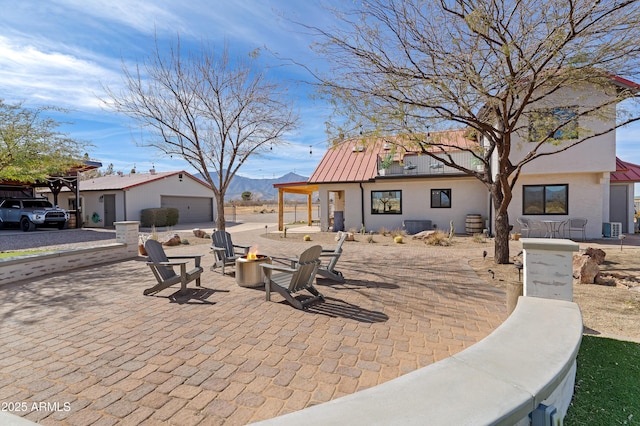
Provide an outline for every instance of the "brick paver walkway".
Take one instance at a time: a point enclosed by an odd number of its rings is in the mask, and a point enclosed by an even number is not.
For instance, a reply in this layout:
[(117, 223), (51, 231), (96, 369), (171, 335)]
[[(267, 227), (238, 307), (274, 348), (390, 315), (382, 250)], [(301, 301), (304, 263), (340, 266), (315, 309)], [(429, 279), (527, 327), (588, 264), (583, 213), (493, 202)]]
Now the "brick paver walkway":
[[(206, 255), (202, 289), (191, 288), (188, 296), (175, 296), (175, 287), (150, 297), (141, 294), (156, 281), (142, 260), (135, 260), (83, 269), (21, 283), (0, 286), (2, 325), (0, 331), (0, 403), (11, 412), (42, 424), (97, 425), (128, 424), (175, 424), (179, 425), (246, 424), (325, 402), (389, 380), (459, 352), (486, 336), (506, 318), (505, 293), (482, 282), (468, 266), (463, 254), (452, 249), (391, 247), (345, 243), (345, 250), (339, 264), (348, 281), (339, 285), (319, 278), (318, 287), (327, 301), (300, 312), (273, 295), (274, 303), (264, 301), (264, 290), (237, 287), (233, 277), (210, 272), (211, 254)], [(272, 241), (247, 232), (234, 235), (234, 242), (251, 244), (259, 238), (260, 252), (283, 256), (295, 255), (309, 244)], [(172, 248), (181, 253), (207, 253), (207, 245)]]

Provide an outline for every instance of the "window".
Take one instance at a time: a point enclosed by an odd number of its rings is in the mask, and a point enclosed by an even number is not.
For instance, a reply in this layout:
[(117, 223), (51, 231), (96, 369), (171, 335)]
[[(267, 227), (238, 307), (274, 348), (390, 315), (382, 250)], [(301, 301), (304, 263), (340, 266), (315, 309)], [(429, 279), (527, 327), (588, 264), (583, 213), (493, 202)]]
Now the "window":
[(576, 107), (565, 107), (561, 108), (553, 108), (536, 110), (529, 113), (529, 142), (538, 142), (549, 136), (551, 140), (569, 140), (578, 138), (578, 121)]
[(371, 191), (371, 214), (402, 214), (402, 191), (398, 190), (392, 191)]
[(568, 184), (556, 184), (554, 185), (527, 185), (523, 186), (523, 214), (534, 215), (564, 215), (568, 214)]
[(431, 208), (451, 208), (451, 189), (431, 189)]

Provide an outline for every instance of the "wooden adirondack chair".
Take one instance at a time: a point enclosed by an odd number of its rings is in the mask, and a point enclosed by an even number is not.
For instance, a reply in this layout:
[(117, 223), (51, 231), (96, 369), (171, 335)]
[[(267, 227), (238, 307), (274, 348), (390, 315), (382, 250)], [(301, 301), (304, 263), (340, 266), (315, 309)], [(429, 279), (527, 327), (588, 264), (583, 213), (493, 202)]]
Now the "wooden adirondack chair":
[[(225, 266), (230, 265), (235, 266), (235, 262), (238, 258), (247, 254), (251, 246), (245, 246), (233, 244), (231, 236), (227, 231), (218, 230), (213, 232), (212, 237), (212, 248), (214, 256), (214, 264), (211, 269), (221, 267), (221, 273), (225, 275)], [(241, 249), (243, 253), (236, 253), (235, 248)]]
[[(270, 301), (270, 294), (273, 289), (281, 295), (292, 305), (298, 309), (303, 309), (310, 304), (319, 300), (324, 300), (324, 298), (313, 285), (318, 268), (320, 264), (320, 257), (322, 250), (321, 246), (317, 245), (311, 247), (306, 250), (291, 264), (296, 266), (288, 268), (283, 266), (264, 263), (260, 265), (263, 269), (265, 276), (266, 301)], [(303, 290), (308, 290), (313, 296), (302, 301), (295, 298), (293, 294)]]
[[(158, 292), (177, 283), (181, 284), (180, 292), (186, 292), (187, 283), (196, 280), (196, 286), (200, 287), (201, 283), (200, 277), (203, 269), (200, 265), (202, 255), (187, 255), (167, 257), (162, 246), (158, 241), (148, 239), (145, 243), (145, 247), (150, 261), (146, 263), (151, 269), (158, 282), (155, 286), (144, 290), (143, 295), (149, 295)], [(187, 272), (187, 264), (193, 259), (196, 266)], [(180, 273), (176, 273), (173, 266), (178, 266)]]
[(327, 257), (330, 259), (326, 265), (322, 264), (320, 266), (318, 269), (317, 274), (323, 277), (336, 281), (340, 283), (344, 283), (345, 281), (343, 274), (335, 269), (335, 267), (341, 255), (342, 251), (342, 246), (348, 234), (344, 232), (338, 242), (337, 246), (334, 250), (324, 249), (322, 250), (321, 257)]

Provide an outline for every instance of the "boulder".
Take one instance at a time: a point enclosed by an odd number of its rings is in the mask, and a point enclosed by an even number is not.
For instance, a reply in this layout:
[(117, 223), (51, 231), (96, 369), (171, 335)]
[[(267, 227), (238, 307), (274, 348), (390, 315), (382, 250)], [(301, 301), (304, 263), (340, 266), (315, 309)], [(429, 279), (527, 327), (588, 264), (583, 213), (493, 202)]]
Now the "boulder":
[(423, 240), (427, 239), (428, 237), (436, 232), (438, 232), (434, 230), (425, 230), (427, 231), (422, 231), (412, 236), (412, 239), (416, 239)]
[(173, 246), (180, 245), (181, 243), (181, 239), (179, 235), (178, 234), (174, 234), (174, 235), (163, 242), (162, 244), (166, 246)]
[(338, 231), (338, 232), (335, 238), (335, 241), (339, 241), (342, 237), (342, 235), (346, 233), (347, 235), (345, 241), (355, 241), (355, 238), (354, 233), (350, 232)]
[(573, 255), (573, 276), (577, 279), (579, 283), (584, 284), (593, 284), (599, 276), (600, 272), (599, 267), (597, 263), (594, 259), (587, 255)]
[(205, 231), (202, 230), (198, 228), (194, 229), (193, 228), (193, 233), (195, 237), (200, 238), (205, 238), (206, 234)]
[(595, 260), (598, 265), (603, 263), (605, 258), (606, 254), (603, 250), (595, 248), (588, 247), (585, 251), (585, 254)]

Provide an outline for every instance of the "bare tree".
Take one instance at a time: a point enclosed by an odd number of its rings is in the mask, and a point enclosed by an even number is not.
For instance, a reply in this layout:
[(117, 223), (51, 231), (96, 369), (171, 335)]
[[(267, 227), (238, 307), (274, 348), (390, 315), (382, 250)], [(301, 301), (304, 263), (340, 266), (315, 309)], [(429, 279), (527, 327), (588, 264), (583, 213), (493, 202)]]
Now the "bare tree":
[(151, 138), (143, 141), (143, 145), (154, 147), (167, 155), (183, 157), (212, 186), (217, 205), (216, 228), (225, 230), (224, 197), (232, 178), (250, 156), (258, 154), (268, 147), (284, 143), (284, 135), (296, 128), (298, 119), (282, 85), (268, 79), (266, 70), (257, 66), (257, 50), (244, 58), (231, 58), (227, 46), (218, 54), (207, 45), (202, 45), (199, 51), (182, 52), (179, 40), (164, 54), (156, 43), (154, 51), (132, 71), (123, 65), (125, 88), (118, 92), (106, 88), (109, 99), (104, 101), (109, 107), (134, 119), (151, 133)]
[[(320, 40), (316, 48), (333, 66), (327, 75), (316, 74), (324, 91), (337, 105), (330, 130), (338, 140), (359, 133), (377, 136), (390, 134), (403, 136), (403, 147), (436, 158), (445, 164), (480, 180), (491, 194), (495, 211), (495, 261), (502, 264), (509, 261), (509, 219), (507, 211), (514, 187), (524, 166), (545, 156), (552, 155), (639, 119), (637, 113), (615, 116), (616, 104), (637, 95), (638, 86), (608, 73), (635, 79), (640, 71), (638, 42), (640, 30), (640, 13), (638, 1), (540, 0), (371, 0), (362, 3), (359, 9), (335, 14), (339, 19), (335, 28), (325, 29), (308, 26)], [(579, 100), (581, 105), (570, 113), (536, 118), (544, 131), (528, 132), (537, 108), (572, 86), (604, 94), (598, 102)], [(458, 163), (447, 153), (455, 146), (445, 138), (428, 138), (429, 130), (467, 129), (468, 136), (478, 141), (477, 147), (462, 148), (485, 166), (483, 172)], [(595, 118), (612, 124), (599, 132), (582, 131), (558, 141), (557, 132), (576, 128), (581, 118)], [(513, 141), (529, 138), (529, 152), (520, 159), (512, 155)]]

